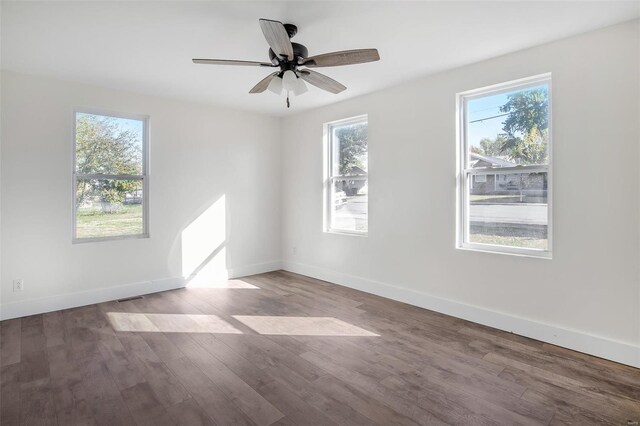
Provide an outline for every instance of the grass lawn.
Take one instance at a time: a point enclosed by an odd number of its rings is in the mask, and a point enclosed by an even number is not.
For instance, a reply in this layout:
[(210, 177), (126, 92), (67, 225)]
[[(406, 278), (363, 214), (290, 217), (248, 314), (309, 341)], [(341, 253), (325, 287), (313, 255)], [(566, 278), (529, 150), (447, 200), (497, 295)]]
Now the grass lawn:
[(143, 211), (141, 203), (134, 205), (123, 205), (117, 213), (103, 213), (100, 209), (85, 207), (79, 208), (77, 212), (77, 224), (76, 226), (77, 238), (87, 238), (106, 237), (143, 234)]

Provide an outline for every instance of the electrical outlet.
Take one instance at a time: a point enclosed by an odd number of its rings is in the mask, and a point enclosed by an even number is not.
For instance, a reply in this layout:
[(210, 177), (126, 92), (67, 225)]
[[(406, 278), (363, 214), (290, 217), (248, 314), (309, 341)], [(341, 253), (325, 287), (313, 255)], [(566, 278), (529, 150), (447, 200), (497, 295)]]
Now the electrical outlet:
[(19, 278), (20, 279), (15, 279), (13, 282), (13, 291), (16, 292), (20, 292), (23, 290), (24, 284), (23, 279)]

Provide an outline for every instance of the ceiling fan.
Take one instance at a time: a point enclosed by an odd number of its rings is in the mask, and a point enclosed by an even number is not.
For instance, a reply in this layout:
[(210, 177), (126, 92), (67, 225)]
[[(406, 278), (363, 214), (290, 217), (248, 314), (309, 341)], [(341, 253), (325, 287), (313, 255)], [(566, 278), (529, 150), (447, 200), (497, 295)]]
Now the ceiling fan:
[(380, 59), (377, 49), (360, 49), (335, 52), (308, 57), (308, 50), (304, 45), (297, 43), (292, 43), (290, 39), (297, 33), (297, 27), (292, 24), (284, 24), (278, 21), (264, 19), (260, 19), (259, 23), (265, 38), (270, 47), (269, 52), (270, 62), (212, 59), (193, 59), (193, 63), (200, 64), (254, 66), (272, 68), (279, 68), (279, 70), (270, 74), (254, 86), (249, 93), (261, 93), (268, 89), (277, 94), (281, 94), (284, 88), (287, 92), (287, 107), (290, 107), (289, 92), (293, 92), (296, 96), (308, 91), (305, 82), (334, 94), (344, 91), (347, 87), (329, 77), (308, 68), (340, 66), (378, 61)]

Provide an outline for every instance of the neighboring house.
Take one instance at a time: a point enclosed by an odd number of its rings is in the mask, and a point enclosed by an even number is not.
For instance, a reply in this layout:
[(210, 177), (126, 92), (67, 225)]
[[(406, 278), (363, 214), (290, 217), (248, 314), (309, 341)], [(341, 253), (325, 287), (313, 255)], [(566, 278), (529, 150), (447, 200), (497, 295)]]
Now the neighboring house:
[(348, 170), (348, 174), (342, 179), (336, 181), (336, 188), (345, 192), (349, 196), (353, 196), (357, 195), (361, 188), (363, 188), (366, 184), (368, 175), (366, 171), (357, 166), (353, 166)]
[[(521, 192), (525, 192), (530, 195), (545, 196), (547, 187), (546, 175), (542, 174), (534, 174), (524, 175), (520, 173), (509, 172), (511, 173), (499, 173), (473, 176), (470, 185), (472, 195), (505, 195), (518, 194)], [(517, 166), (518, 164), (499, 157), (486, 156), (475, 153), (470, 153), (470, 164), (472, 168), (484, 168), (497, 169)]]

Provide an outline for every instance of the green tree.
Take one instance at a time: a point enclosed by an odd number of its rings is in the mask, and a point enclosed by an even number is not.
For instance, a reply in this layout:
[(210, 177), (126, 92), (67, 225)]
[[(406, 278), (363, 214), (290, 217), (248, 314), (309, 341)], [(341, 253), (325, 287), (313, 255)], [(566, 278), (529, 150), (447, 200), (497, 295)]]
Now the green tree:
[(532, 89), (509, 94), (507, 103), (500, 107), (500, 111), (508, 114), (503, 124), (504, 135), (500, 135), (505, 139), (500, 151), (506, 155), (513, 161), (519, 164), (539, 164), (547, 161), (548, 123), (548, 91), (544, 89)]
[(503, 155), (502, 149), (506, 141), (504, 136), (500, 135), (493, 139), (485, 137), (481, 139), (479, 143), (480, 147), (480, 155), (491, 156), (495, 157), (498, 156)]
[[(141, 142), (138, 134), (133, 131), (123, 129), (116, 119), (87, 114), (78, 117), (76, 123), (76, 173), (81, 174), (108, 174), (115, 175), (128, 174), (132, 175), (141, 174)], [(136, 189), (137, 185), (136, 181), (105, 179), (79, 179), (77, 186), (76, 202), (79, 206), (95, 193), (99, 197), (105, 212), (113, 212), (124, 200), (126, 194)]]
[(346, 126), (336, 129), (336, 136), (339, 143), (339, 174), (343, 175), (347, 175), (352, 173), (354, 166), (366, 171), (367, 147), (367, 124), (355, 124), (357, 125)]

